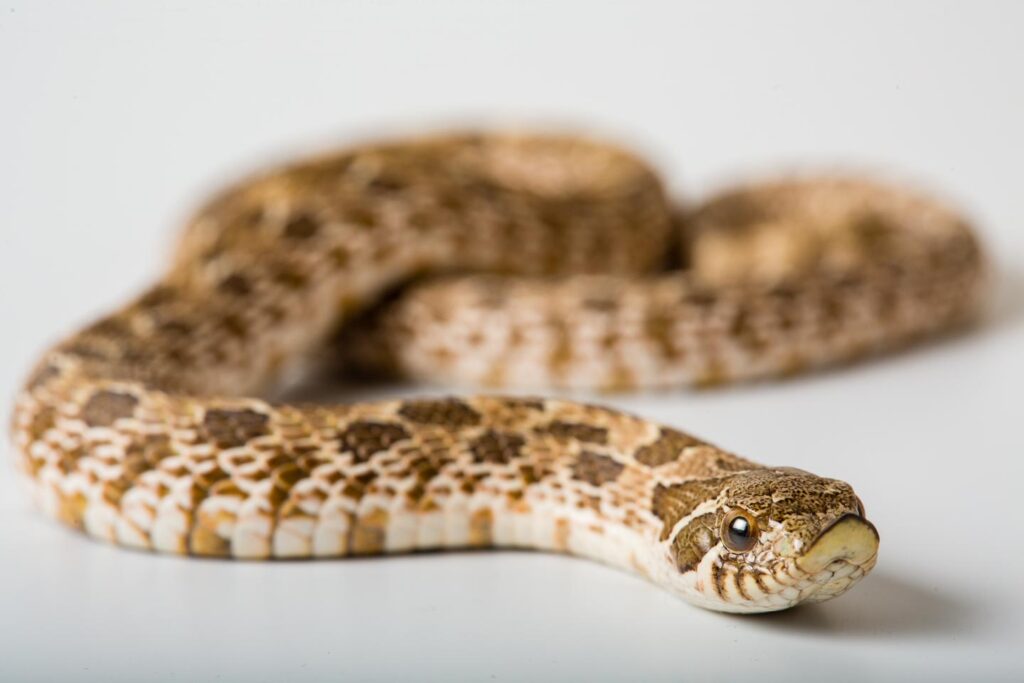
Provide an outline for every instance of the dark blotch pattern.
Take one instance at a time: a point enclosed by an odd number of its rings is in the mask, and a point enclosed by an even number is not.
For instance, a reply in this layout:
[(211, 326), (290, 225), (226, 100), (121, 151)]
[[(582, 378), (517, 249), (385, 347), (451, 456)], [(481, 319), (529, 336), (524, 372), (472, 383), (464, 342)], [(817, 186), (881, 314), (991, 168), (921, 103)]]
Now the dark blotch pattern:
[(206, 411), (203, 422), (203, 430), (205, 438), (222, 448), (231, 448), (243, 445), (252, 439), (269, 433), (268, 424), (270, 419), (266, 414), (249, 409), (236, 410), (222, 409), (212, 409)]
[(160, 331), (165, 334), (176, 337), (187, 337), (194, 332), (194, 327), (189, 321), (180, 318), (176, 319), (168, 319), (160, 324)]
[(506, 405), (512, 408), (520, 408), (539, 411), (546, 409), (543, 399), (525, 398), (510, 398), (505, 401)]
[(84, 331), (82, 335), (93, 335), (113, 339), (131, 335), (131, 331), (127, 323), (123, 320), (116, 317), (107, 317), (95, 322)]
[(220, 327), (228, 334), (236, 338), (242, 339), (246, 337), (249, 331), (249, 327), (243, 317), (234, 313), (229, 313), (220, 319)]
[(607, 429), (585, 424), (556, 420), (537, 430), (541, 433), (548, 434), (560, 439), (573, 439), (584, 443), (607, 444)]
[(680, 356), (680, 350), (677, 344), (677, 334), (672, 316), (664, 312), (652, 311), (644, 321), (644, 330), (649, 339), (653, 340), (662, 357), (668, 359), (674, 359)]
[(411, 435), (399, 424), (387, 422), (363, 421), (356, 421), (349, 424), (346, 429), (339, 434), (339, 446), (342, 453), (351, 452), (357, 462), (364, 462), (377, 453), (386, 450), (399, 441), (409, 439)]
[(660, 484), (655, 489), (652, 502), (652, 511), (663, 523), (661, 540), (667, 539), (675, 525), (682, 519), (692, 513), (697, 506), (706, 500), (717, 498), (721, 492), (730, 482), (733, 477), (718, 477), (691, 481), (667, 486)]
[(244, 276), (238, 273), (234, 273), (224, 278), (219, 285), (219, 289), (224, 292), (238, 297), (246, 296), (251, 293), (252, 287), (248, 279)]
[(309, 278), (304, 274), (292, 266), (285, 264), (280, 264), (272, 270), (272, 276), (275, 282), (288, 289), (295, 290), (300, 290), (307, 286), (309, 282)]
[(464, 402), (457, 399), (450, 398), (433, 400), (412, 400), (404, 402), (398, 413), (403, 417), (415, 423), (436, 425), (454, 428), (473, 426), (479, 424), (481, 418), (480, 414)]
[(129, 394), (111, 391), (98, 391), (90, 397), (82, 407), (81, 416), (88, 426), (110, 426), (118, 419), (131, 417), (138, 402), (137, 398)]
[(586, 298), (582, 300), (582, 307), (592, 311), (604, 313), (618, 310), (619, 302), (612, 298), (603, 298), (594, 296)]
[(525, 444), (525, 440), (519, 435), (491, 430), (488, 430), (472, 442), (469, 447), (474, 460), (479, 463), (491, 463), (506, 464), (520, 456), (522, 448)]
[(299, 240), (303, 240), (308, 239), (316, 235), (319, 230), (319, 224), (315, 219), (306, 214), (300, 214), (291, 218), (285, 226), (283, 233), (288, 238)]
[(701, 441), (679, 431), (664, 428), (660, 437), (655, 441), (638, 449), (635, 455), (637, 461), (652, 468), (675, 461), (684, 449), (689, 447), (703, 445)]
[(165, 305), (175, 300), (179, 296), (177, 291), (172, 285), (158, 285), (147, 292), (139, 299), (138, 304), (144, 308), (150, 308)]
[(716, 524), (718, 516), (714, 513), (708, 513), (692, 520), (681, 530), (672, 543), (672, 552), (679, 570), (685, 572), (696, 569), (703, 556), (717, 543)]
[(580, 455), (572, 470), (572, 476), (576, 479), (587, 482), (595, 486), (600, 486), (616, 480), (624, 469), (624, 465), (605, 455), (584, 451)]

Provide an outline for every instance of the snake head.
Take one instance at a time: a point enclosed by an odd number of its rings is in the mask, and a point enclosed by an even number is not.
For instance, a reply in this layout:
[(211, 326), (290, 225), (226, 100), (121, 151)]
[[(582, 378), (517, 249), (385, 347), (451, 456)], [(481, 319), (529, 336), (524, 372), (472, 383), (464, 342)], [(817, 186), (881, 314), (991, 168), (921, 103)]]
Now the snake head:
[[(804, 602), (818, 602), (839, 596), (866, 575), (876, 563), (879, 538), (874, 526), (865, 517), (863, 505), (848, 484), (790, 468), (766, 468), (737, 473), (713, 482), (718, 495), (707, 496), (675, 525), (670, 536), (669, 555), (679, 573), (677, 584), (688, 598), (708, 608), (733, 612), (759, 612), (785, 609)], [(662, 496), (677, 496), (684, 491), (662, 488)]]

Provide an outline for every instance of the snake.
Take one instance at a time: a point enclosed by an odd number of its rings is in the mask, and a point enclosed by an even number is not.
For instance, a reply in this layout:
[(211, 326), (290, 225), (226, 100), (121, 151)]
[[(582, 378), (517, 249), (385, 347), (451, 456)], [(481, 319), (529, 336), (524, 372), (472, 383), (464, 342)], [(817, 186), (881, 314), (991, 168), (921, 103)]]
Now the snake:
[(444, 133), (362, 143), (261, 171), (225, 188), (192, 216), (161, 277), (128, 303), (54, 344), (42, 354), (16, 398), (11, 430), (17, 462), (36, 505), (47, 515), (102, 542), (165, 553), (244, 560), (345, 557), (444, 549), (513, 548), (561, 552), (625, 568), (699, 607), (737, 613), (773, 611), (839, 596), (868, 574), (877, 561), (878, 533), (850, 484), (793, 468), (759, 465), (677, 429), (588, 402), (518, 393), (414, 398), (330, 405), (294, 403), (274, 397), (280, 386), (322, 372), (324, 355), (418, 379), (517, 387), (621, 390), (711, 384), (783, 376), (892, 349), (968, 323), (977, 313), (985, 265), (974, 232), (958, 214), (926, 195), (858, 177), (791, 177), (739, 185), (685, 211), (672, 203), (657, 172), (637, 155), (614, 144), (574, 134), (491, 131)]

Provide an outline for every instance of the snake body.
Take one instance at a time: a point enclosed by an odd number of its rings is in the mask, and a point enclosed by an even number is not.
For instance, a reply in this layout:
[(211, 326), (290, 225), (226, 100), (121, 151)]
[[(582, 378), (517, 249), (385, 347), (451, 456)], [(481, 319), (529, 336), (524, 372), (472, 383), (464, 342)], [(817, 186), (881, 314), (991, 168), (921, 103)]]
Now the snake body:
[[(359, 147), (258, 175), (216, 196), (189, 224), (170, 267), (158, 283), (121, 309), (72, 335), (44, 354), (17, 399), (12, 430), (21, 468), (44, 512), (101, 540), (164, 552), (237, 558), (330, 557), (443, 548), (518, 547), (568, 552), (627, 568), (706, 608), (742, 612), (769, 611), (840, 595), (872, 568), (878, 537), (850, 485), (797, 470), (760, 466), (679, 431), (606, 408), (562, 400), (514, 397), (416, 399), (337, 406), (280, 404), (254, 397), (302, 370), (340, 330), (344, 355), (413, 376), (506, 385), (624, 388), (717, 382), (780, 374), (845, 360), (966, 322), (975, 310), (983, 265), (973, 237), (959, 216), (929, 200), (859, 180), (791, 181), (744, 188), (711, 201), (686, 219), (690, 268), (657, 275), (673, 237), (673, 217), (657, 175), (630, 153), (594, 141), (558, 136), (450, 135)], [(446, 277), (420, 285), (369, 318), (364, 313), (396, 286), (426, 275)]]

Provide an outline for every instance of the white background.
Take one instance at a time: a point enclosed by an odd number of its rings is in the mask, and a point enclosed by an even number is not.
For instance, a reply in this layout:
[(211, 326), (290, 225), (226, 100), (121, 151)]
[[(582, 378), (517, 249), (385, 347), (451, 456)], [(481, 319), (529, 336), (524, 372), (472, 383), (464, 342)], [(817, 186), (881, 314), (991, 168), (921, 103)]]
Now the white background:
[(14, 482), (8, 458), (0, 466), (0, 679), (193, 680), (409, 679), (470, 680), (872, 680), (907, 677), (1007, 679), (1024, 677), (1024, 488), (1024, 438), (1020, 388), (1024, 375), (1024, 206), (1020, 168), (1024, 149), (1024, 5), (1012, 2), (830, 3), (456, 2), (6, 2), (0, 3), (0, 390), (3, 414), (36, 352), (67, 330), (124, 299), (153, 276), (181, 219), (214, 187), (253, 165), (371, 134), (452, 123), (535, 122), (582, 126), (636, 145), (664, 169), (681, 196), (698, 196), (737, 177), (780, 168), (834, 166), (878, 170), (938, 190), (965, 208), (978, 224), (997, 267), (991, 315), (977, 332), (876, 362), (791, 381), (713, 391), (609, 398), (608, 402), (694, 432), (761, 462), (801, 467), (853, 482), (882, 535), (877, 571), (841, 600), (771, 616), (744, 619), (700, 611), (631, 576), (566, 557), (503, 553), (308, 563), (240, 564), (149, 556), (94, 544), (40, 517)]

